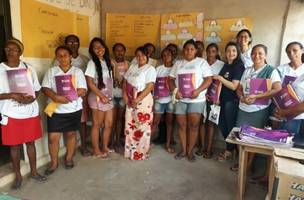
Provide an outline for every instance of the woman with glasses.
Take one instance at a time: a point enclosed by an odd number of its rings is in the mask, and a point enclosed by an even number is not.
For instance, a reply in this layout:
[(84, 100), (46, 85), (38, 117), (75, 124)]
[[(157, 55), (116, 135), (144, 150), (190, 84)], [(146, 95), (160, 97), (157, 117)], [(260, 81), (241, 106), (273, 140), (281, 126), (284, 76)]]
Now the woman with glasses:
[(27, 153), (30, 165), (30, 177), (39, 182), (46, 181), (46, 178), (38, 173), (36, 165), (36, 155), (35, 140), (39, 139), (42, 135), (41, 124), (39, 113), (39, 107), (36, 99), (38, 96), (41, 87), (38, 80), (37, 75), (33, 67), (26, 63), (20, 60), (20, 58), (23, 52), (24, 48), (23, 44), (18, 39), (11, 39), (6, 42), (4, 50), (5, 51), (6, 61), (0, 64), (0, 105), (2, 137), (2, 141), (3, 145), (10, 146), (10, 151), (13, 170), (15, 174), (15, 180), (12, 186), (12, 189), (19, 189), (22, 184), (22, 176), (20, 170), (20, 153), (24, 143), (26, 145)]

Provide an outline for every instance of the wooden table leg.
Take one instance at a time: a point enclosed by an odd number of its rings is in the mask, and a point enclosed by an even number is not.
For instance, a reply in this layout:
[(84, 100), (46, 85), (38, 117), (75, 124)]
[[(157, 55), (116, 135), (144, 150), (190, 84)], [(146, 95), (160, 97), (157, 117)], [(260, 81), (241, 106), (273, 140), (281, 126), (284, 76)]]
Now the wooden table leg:
[(238, 195), (237, 199), (240, 200), (242, 200), (245, 192), (246, 181), (247, 171), (248, 153), (246, 150), (246, 147), (240, 145), (239, 154), (239, 166), (238, 183)]
[(270, 200), (272, 196), (273, 185), (274, 183), (275, 174), (274, 167), (274, 162), (273, 164), (274, 160), (272, 154), (270, 157), (270, 165), (268, 183), (268, 193), (265, 199), (268, 200)]

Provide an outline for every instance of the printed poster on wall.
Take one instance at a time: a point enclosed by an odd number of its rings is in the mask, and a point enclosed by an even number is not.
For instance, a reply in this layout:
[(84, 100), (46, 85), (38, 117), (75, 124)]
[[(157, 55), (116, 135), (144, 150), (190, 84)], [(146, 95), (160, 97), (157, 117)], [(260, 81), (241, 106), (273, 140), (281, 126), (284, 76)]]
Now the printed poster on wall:
[(242, 29), (247, 29), (251, 31), (252, 33), (253, 24), (250, 18), (232, 18), (228, 19), (212, 19), (204, 20), (204, 43), (206, 47), (209, 43), (214, 43), (218, 44), (221, 51), (221, 55), (224, 55), (224, 49), (226, 44), (230, 41), (235, 41), (236, 36), (238, 32)]
[(154, 44), (155, 46), (159, 46), (159, 31), (160, 15), (154, 14), (123, 14), (107, 13), (106, 18), (106, 43), (110, 49), (116, 43), (122, 43), (126, 46), (127, 50), (126, 55), (129, 56), (134, 56), (134, 52), (136, 48), (143, 45), (148, 42)]
[(64, 37), (69, 34), (75, 34), (79, 36), (81, 42), (80, 43), (82, 47), (88, 47), (89, 43), (89, 17), (65, 10), (57, 8), (41, 2), (34, 0), (27, 0), (25, 1), (20, 1), (21, 7), (21, 19), (22, 41), (25, 47), (24, 54), (25, 57), (43, 58), (54, 58), (54, 51), (57, 46), (61, 44)]
[(201, 12), (194, 12), (190, 13), (176, 13), (162, 14), (161, 17), (161, 47), (163, 47), (170, 43), (172, 43), (177, 44), (181, 49), (186, 40), (193, 39), (202, 41), (203, 39), (204, 14)]

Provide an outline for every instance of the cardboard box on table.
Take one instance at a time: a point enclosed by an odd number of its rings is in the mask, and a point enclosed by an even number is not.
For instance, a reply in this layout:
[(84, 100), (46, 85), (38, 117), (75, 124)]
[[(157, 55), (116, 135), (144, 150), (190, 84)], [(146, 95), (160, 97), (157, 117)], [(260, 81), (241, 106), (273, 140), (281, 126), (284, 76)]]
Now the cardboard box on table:
[(272, 196), (271, 200), (304, 200), (304, 162), (303, 164), (304, 158), (304, 150), (300, 149), (296, 149), (275, 149), (274, 154), (274, 158), (275, 178)]

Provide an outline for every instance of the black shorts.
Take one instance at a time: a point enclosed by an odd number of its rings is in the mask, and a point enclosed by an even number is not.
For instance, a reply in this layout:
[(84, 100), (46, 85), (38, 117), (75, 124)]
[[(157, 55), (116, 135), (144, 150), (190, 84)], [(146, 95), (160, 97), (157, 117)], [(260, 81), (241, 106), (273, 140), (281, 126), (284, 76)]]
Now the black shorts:
[(47, 117), (47, 129), (49, 133), (54, 132), (63, 132), (76, 131), (80, 129), (80, 123), (82, 110), (77, 111), (72, 113), (62, 113), (64, 114), (55, 113), (51, 116), (53, 117)]

